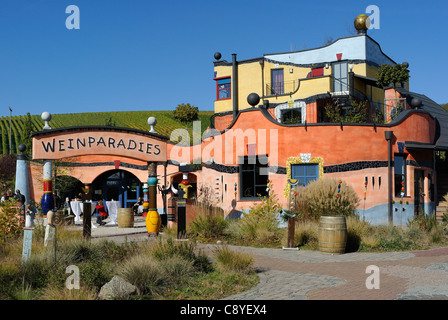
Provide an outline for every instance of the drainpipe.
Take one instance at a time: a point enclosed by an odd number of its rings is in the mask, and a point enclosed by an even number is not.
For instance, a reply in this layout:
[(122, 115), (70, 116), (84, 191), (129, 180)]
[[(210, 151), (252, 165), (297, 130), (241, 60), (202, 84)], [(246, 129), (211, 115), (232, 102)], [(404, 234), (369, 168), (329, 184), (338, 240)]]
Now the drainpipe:
[(232, 54), (232, 83), (233, 113), (233, 119), (236, 119), (236, 117), (238, 113), (238, 92), (237, 69), (237, 65), (236, 54)]
[(388, 144), (388, 215), (389, 223), (393, 225), (393, 217), (392, 212), (393, 214), (392, 205), (392, 169), (391, 165), (392, 161), (391, 146), (391, 142), (393, 135), (393, 131), (385, 131), (385, 139), (387, 140)]

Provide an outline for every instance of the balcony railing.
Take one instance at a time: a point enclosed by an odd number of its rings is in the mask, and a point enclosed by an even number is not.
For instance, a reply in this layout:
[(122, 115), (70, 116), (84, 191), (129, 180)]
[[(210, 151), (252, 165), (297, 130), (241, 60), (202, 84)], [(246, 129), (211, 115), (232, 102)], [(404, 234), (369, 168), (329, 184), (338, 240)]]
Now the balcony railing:
[(297, 90), (300, 80), (293, 80), (289, 81), (279, 82), (267, 83), (266, 86), (266, 95), (279, 95), (288, 94), (293, 92)]

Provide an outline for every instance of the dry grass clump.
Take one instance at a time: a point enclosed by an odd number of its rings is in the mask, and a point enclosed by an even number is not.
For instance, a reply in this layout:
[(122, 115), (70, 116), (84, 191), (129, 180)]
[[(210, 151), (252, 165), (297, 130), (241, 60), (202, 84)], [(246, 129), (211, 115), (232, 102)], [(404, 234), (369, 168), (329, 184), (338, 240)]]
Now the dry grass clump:
[(306, 208), (306, 212), (310, 218), (317, 220), (323, 215), (331, 215), (329, 216), (338, 215), (349, 216), (353, 215), (360, 201), (354, 189), (344, 181), (342, 181), (338, 198), (338, 189), (339, 181), (335, 179), (323, 178), (314, 181), (308, 184), (304, 190), (305, 194)]
[(254, 258), (252, 254), (236, 251), (232, 250), (226, 246), (222, 246), (224, 247), (219, 247), (215, 250), (214, 255), (216, 259), (216, 264), (218, 269), (223, 272), (233, 272), (241, 274), (247, 274), (253, 271)]

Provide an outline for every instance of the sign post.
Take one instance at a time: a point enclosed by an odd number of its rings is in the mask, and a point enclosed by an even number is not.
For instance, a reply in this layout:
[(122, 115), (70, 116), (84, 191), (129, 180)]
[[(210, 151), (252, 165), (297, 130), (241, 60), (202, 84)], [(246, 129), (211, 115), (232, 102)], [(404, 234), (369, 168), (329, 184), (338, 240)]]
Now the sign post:
[(83, 205), (83, 236), (86, 240), (90, 240), (91, 236), (91, 203), (89, 202), (84, 202)]
[(23, 250), (22, 251), (22, 263), (26, 262), (29, 259), (31, 255), (32, 241), (32, 239), (34, 228), (30, 227), (25, 227), (27, 228), (24, 228)]

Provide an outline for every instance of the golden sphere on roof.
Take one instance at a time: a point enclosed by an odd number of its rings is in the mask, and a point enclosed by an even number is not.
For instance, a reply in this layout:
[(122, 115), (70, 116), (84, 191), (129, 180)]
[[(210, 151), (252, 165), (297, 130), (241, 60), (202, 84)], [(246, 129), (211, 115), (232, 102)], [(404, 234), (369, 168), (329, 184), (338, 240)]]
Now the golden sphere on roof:
[(361, 14), (356, 17), (354, 23), (355, 28), (359, 31), (365, 31), (369, 28), (370, 24), (370, 18), (365, 14)]

